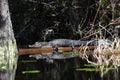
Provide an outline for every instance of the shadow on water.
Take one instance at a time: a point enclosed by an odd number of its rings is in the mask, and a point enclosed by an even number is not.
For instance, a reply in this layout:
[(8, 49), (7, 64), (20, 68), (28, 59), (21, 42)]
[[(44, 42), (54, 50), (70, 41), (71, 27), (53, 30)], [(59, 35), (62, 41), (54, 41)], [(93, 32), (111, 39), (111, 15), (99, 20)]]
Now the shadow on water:
[[(108, 72), (102, 79), (100, 76), (99, 71), (96, 71), (92, 70), (94, 68), (92, 66), (92, 69), (91, 68), (91, 66), (86, 66), (84, 65), (88, 63), (87, 62), (78, 57), (74, 58), (66, 59), (56, 60), (58, 59), (54, 60), (54, 63), (49, 63), (42, 59), (38, 60), (33, 59), (35, 58), (30, 58), (27, 56), (20, 56), (19, 58), (17, 71), (16, 72), (16, 79), (14, 80), (118, 80), (120, 79), (119, 72), (115, 72), (117, 71), (113, 69)], [(86, 68), (89, 70), (84, 70)]]

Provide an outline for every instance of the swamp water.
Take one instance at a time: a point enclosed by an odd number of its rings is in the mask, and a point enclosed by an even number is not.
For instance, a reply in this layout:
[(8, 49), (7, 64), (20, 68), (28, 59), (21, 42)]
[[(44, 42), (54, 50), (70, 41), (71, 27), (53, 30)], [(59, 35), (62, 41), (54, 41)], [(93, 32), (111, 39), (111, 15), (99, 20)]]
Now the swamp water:
[[(28, 56), (20, 56), (19, 58), (17, 71), (16, 72), (16, 79), (14, 80), (120, 80), (120, 72), (118, 68), (118, 70), (115, 68), (107, 68), (109, 71), (101, 78), (99, 69), (94, 68), (94, 66), (95, 66), (97, 65), (88, 64), (86, 60), (81, 59), (80, 57), (76, 57), (67, 59), (55, 59), (53, 63), (49, 63), (45, 61), (47, 60), (42, 59), (36, 60), (35, 58), (31, 58)], [(100, 66), (102, 66), (101, 64)]]

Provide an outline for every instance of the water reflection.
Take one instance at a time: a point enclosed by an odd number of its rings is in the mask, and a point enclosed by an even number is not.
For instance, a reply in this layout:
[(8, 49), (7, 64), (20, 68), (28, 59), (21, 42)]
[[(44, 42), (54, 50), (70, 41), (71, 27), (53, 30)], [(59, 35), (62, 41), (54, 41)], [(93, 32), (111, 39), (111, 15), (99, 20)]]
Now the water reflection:
[[(83, 71), (85, 70), (81, 71), (75, 69), (80, 68), (85, 68), (84, 64), (87, 64), (87, 62), (78, 57), (74, 58), (66, 59), (56, 60), (58, 59), (54, 60), (54, 63), (47, 63), (46, 60), (40, 59), (42, 60), (35, 60), (34, 58), (30, 58), (27, 56), (21, 56), (19, 59), (17, 71), (16, 76), (16, 80), (118, 80), (120, 79), (119, 72), (116, 72), (116, 70), (110, 70), (102, 79), (100, 76), (99, 71)], [(31, 71), (31, 73), (29, 72), (27, 72), (23, 74), (23, 71)], [(24, 61), (26, 60), (30, 60), (30, 62), (28, 61)], [(35, 71), (36, 69), (36, 73)]]

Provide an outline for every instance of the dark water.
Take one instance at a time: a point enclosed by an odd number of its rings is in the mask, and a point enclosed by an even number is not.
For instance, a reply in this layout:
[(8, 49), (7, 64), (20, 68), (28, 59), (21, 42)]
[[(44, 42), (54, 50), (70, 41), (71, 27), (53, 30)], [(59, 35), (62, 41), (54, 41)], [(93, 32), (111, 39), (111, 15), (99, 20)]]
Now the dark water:
[(105, 74), (103, 78), (101, 78), (99, 72), (91, 71), (81, 71), (75, 69), (81, 68), (85, 68), (84, 64), (88, 64), (87, 63), (86, 61), (79, 58), (79, 57), (68, 59), (58, 60), (54, 60), (54, 63), (48, 63), (44, 60), (40, 59), (42, 60), (35, 60), (34, 58), (30, 58), (27, 56), (21, 56), (20, 58), (19, 56), (18, 66), (16, 74), (16, 79), (14, 80), (120, 80), (120, 76), (119, 72), (116, 72), (116, 70), (110, 70), (106, 75)]

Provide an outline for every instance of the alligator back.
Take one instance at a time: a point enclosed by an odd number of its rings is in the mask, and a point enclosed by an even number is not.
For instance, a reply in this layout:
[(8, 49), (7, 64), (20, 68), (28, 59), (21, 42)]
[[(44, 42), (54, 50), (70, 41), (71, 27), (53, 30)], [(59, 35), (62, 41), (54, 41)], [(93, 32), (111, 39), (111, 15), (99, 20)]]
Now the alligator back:
[(53, 47), (58, 46), (72, 46), (73, 42), (77, 40), (65, 39), (56, 39), (49, 42), (49, 45), (50, 43)]

